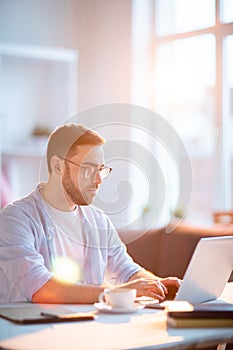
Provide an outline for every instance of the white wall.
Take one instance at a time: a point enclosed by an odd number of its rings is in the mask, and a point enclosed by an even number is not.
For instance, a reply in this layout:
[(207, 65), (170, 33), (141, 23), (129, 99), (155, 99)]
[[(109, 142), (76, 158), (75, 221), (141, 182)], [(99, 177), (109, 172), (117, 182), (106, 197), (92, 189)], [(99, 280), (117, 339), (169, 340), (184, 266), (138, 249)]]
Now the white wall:
[(93, 105), (114, 102), (130, 102), (130, 91), (131, 13), (131, 0), (32, 0), (0, 0), (0, 42), (4, 42), (69, 48), (77, 50), (79, 54), (78, 81), (78, 109), (82, 110)]

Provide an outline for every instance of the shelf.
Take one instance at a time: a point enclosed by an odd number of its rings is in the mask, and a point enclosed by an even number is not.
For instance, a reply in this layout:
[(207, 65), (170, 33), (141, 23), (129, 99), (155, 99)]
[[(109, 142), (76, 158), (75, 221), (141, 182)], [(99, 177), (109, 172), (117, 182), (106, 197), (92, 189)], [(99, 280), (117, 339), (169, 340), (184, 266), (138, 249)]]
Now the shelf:
[[(0, 110), (0, 167), (4, 169), (12, 194), (11, 200), (24, 196), (34, 187), (41, 178), (47, 178), (47, 167), (45, 158), (47, 139), (33, 138), (33, 130), (37, 127), (45, 127), (51, 130), (77, 112), (77, 100), (78, 54), (76, 50), (61, 48), (30, 45), (20, 45), (0, 42), (0, 99), (1, 103)], [(0, 172), (0, 187), (1, 185), (1, 170)]]
[(37, 46), (15, 45), (7, 44), (0, 44), (0, 55), (7, 56), (26, 58), (40, 60), (60, 62), (68, 62), (77, 61), (78, 57), (77, 51), (69, 49), (45, 47)]
[(28, 146), (18, 146), (2, 147), (2, 157), (40, 157), (44, 154), (45, 150), (45, 147), (30, 145)]

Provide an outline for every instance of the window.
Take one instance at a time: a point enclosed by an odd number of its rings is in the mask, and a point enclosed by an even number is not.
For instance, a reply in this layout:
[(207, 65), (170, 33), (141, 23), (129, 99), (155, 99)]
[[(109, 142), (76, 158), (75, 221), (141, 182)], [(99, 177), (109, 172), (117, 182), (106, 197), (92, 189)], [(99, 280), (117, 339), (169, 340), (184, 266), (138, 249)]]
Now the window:
[(220, 4), (221, 7), (220, 8), (221, 13), (220, 14), (222, 23), (223, 22), (228, 23), (233, 22), (233, 7), (232, 0), (222, 0)]
[(233, 1), (227, 0), (155, 0), (155, 35), (154, 39), (155, 65), (155, 110), (169, 121), (181, 136), (190, 155), (193, 169), (193, 191), (189, 213), (190, 218), (200, 221), (210, 219), (215, 210), (228, 210), (233, 208), (232, 200), (233, 196), (233, 144), (232, 140), (233, 130), (233, 70), (232, 66), (233, 58)]
[(224, 68), (225, 66), (223, 78), (224, 84), (224, 99), (223, 97), (224, 110), (225, 136), (225, 144), (226, 152), (225, 150), (227, 173), (228, 178), (227, 181), (229, 183), (231, 183), (231, 190), (227, 188), (226, 191), (226, 203), (230, 202), (233, 198), (233, 144), (232, 140), (233, 130), (233, 68), (232, 64), (233, 60), (233, 35), (229, 35), (225, 38), (224, 45), (224, 54), (225, 52), (224, 59)]
[[(171, 34), (180, 33), (198, 29), (212, 27), (215, 23), (215, 0), (185, 0), (187, 1), (179, 0), (157, 0), (156, 5), (155, 20), (156, 34), (163, 36)], [(224, 13), (228, 11), (227, 5), (229, 6), (231, 5), (225, 4)]]

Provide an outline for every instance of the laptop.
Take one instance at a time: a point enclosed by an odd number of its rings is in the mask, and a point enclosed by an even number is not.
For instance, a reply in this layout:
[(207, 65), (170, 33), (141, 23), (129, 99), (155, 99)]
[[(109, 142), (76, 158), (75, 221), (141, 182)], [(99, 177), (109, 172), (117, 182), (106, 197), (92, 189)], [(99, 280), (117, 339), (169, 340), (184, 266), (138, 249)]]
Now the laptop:
[(201, 238), (197, 245), (186, 271), (181, 285), (175, 298), (175, 301), (187, 301), (193, 304), (206, 302), (218, 298), (221, 294), (228, 281), (233, 269), (233, 236), (213, 237)]

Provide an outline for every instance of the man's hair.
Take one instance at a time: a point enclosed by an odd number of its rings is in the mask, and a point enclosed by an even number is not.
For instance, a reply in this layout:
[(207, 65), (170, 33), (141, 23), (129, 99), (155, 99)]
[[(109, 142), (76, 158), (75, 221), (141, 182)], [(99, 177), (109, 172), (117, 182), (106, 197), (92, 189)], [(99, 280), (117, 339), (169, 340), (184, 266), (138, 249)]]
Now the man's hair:
[(52, 156), (56, 155), (63, 159), (69, 156), (74, 155), (77, 151), (77, 145), (101, 145), (105, 143), (105, 139), (98, 134), (98, 133), (79, 124), (65, 124), (56, 128), (50, 135), (48, 140), (47, 151), (47, 160), (48, 170), (51, 174), (51, 165), (50, 163)]

